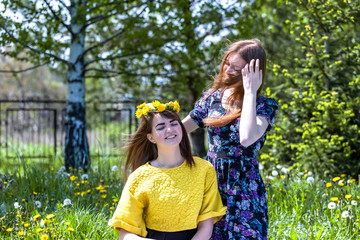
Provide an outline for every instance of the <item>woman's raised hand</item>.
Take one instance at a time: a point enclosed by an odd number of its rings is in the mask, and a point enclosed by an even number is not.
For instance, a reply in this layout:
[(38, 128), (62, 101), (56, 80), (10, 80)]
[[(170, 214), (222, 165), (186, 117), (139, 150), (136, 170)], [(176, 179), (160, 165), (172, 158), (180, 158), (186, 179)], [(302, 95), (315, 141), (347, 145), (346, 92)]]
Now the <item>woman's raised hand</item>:
[(256, 93), (262, 83), (262, 70), (258, 69), (260, 68), (260, 63), (259, 59), (252, 59), (249, 64), (246, 64), (242, 71), (243, 85), (245, 93)]

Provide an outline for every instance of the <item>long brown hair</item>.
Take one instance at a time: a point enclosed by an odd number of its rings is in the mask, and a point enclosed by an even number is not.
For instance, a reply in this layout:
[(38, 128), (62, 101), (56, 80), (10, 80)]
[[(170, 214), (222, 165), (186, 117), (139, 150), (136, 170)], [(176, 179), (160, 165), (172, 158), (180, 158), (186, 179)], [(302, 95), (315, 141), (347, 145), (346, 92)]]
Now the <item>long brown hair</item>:
[(185, 128), (178, 114), (171, 110), (166, 110), (162, 112), (149, 111), (146, 115), (141, 117), (141, 122), (137, 130), (130, 139), (130, 140), (126, 147), (125, 146), (127, 156), (125, 166), (125, 175), (127, 176), (129, 170), (133, 171), (142, 165), (149, 161), (156, 159), (158, 156), (158, 151), (157, 146), (149, 141), (147, 137), (147, 133), (151, 133), (152, 129), (154, 116), (158, 114), (168, 119), (174, 119), (178, 121), (182, 129), (183, 134), (182, 139), (180, 143), (180, 151), (181, 155), (185, 160), (188, 165), (193, 166), (195, 163), (192, 156), (191, 147), (189, 139)]
[(224, 55), (220, 68), (219, 73), (216, 77), (211, 88), (209, 96), (216, 91), (222, 88), (224, 89), (228, 87), (235, 88), (233, 92), (229, 97), (228, 102), (230, 106), (233, 106), (235, 101), (238, 100), (240, 101), (240, 105), (234, 111), (230, 111), (226, 110), (226, 114), (220, 118), (208, 118), (210, 117), (204, 119), (205, 126), (221, 127), (226, 125), (235, 119), (241, 116), (242, 105), (244, 94), (243, 81), (241, 72), (238, 76), (239, 80), (238, 82), (230, 86), (227, 86), (224, 82), (224, 66), (230, 54), (234, 53), (239, 54), (248, 64), (253, 59), (259, 59), (260, 63), (260, 70), (262, 70), (262, 83), (257, 92), (257, 97), (259, 97), (264, 83), (265, 78), (266, 66), (266, 54), (264, 49), (261, 45), (259, 39), (252, 39), (248, 40), (241, 40), (230, 44), (227, 50)]

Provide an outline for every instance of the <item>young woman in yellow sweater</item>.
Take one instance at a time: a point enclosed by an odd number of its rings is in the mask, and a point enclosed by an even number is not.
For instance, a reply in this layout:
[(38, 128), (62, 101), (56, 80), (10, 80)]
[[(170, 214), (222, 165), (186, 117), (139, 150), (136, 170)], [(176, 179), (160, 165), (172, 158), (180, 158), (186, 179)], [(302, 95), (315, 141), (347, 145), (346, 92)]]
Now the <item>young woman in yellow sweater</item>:
[(208, 240), (211, 236), (213, 224), (226, 214), (226, 209), (223, 205), (218, 191), (216, 174), (212, 165), (205, 160), (192, 156), (189, 139), (185, 129), (178, 114), (180, 107), (176, 101), (163, 104), (157, 101), (151, 103), (139, 105), (136, 114), (141, 120), (140, 126), (132, 137), (127, 147), (127, 160), (124, 169), (132, 171), (125, 185), (118, 205), (113, 217), (109, 220), (109, 225), (120, 231), (118, 239), (135, 239)]

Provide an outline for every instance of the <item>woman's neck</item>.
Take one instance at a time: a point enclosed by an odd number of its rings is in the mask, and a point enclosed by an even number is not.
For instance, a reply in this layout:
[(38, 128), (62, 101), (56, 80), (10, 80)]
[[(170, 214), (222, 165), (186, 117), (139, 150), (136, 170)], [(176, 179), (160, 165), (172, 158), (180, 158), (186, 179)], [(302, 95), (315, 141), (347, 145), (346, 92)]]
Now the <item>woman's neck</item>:
[(155, 167), (163, 169), (174, 168), (180, 166), (184, 162), (184, 158), (181, 156), (180, 149), (178, 146), (177, 148), (163, 149), (159, 149), (157, 159), (151, 161), (151, 165)]

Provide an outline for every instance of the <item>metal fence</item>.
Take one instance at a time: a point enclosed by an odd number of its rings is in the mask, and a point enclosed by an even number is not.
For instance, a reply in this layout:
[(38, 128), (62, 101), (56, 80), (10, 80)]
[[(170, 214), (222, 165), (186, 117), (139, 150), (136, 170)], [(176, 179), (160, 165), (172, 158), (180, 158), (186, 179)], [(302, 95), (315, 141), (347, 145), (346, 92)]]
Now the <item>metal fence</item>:
[[(60, 155), (63, 155), (65, 135), (64, 122), (65, 124), (65, 110), (66, 102), (61, 100), (40, 100), (28, 99), (26, 100), (0, 100), (0, 158), (14, 158), (19, 156), (23, 156), (27, 158), (47, 158)], [(134, 112), (136, 108), (135, 102), (99, 101), (86, 102), (87, 135), (90, 149), (90, 154), (100, 156), (106, 155), (111, 156), (117, 156), (123, 144), (136, 129), (137, 125), (137, 120), (134, 116)]]

